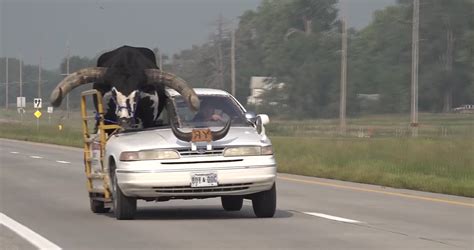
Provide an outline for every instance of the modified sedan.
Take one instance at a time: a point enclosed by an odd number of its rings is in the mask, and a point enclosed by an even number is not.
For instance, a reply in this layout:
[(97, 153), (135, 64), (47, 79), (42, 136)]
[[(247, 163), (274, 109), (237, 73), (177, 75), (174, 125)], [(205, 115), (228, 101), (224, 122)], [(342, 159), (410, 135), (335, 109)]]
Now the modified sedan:
[(212, 89), (195, 89), (202, 105), (197, 113), (191, 111), (178, 93), (173, 90), (167, 90), (168, 102), (158, 121), (157, 127), (152, 129), (121, 132), (111, 136), (106, 145), (105, 163), (109, 171), (114, 212), (117, 219), (133, 219), (137, 206), (137, 198), (149, 201), (167, 201), (171, 199), (199, 199), (217, 197), (221, 198), (223, 208), (228, 211), (239, 211), (242, 207), (244, 199), (251, 199), (256, 217), (273, 217), (276, 207), (276, 164), (270, 139), (266, 136), (264, 124), (268, 123), (268, 116), (250, 113), (231, 95), (224, 91)]

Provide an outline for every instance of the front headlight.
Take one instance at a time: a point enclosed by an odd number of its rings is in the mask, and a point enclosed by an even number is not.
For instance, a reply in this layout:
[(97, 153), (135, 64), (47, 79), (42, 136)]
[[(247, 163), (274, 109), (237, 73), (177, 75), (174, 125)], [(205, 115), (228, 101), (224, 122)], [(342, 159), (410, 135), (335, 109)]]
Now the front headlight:
[(273, 150), (271, 145), (262, 147), (258, 146), (254, 146), (236, 147), (230, 147), (225, 149), (223, 154), (225, 157), (234, 156), (250, 156), (267, 155), (271, 155), (273, 154)]
[(272, 145), (267, 145), (269, 146), (265, 146), (261, 147), (261, 154), (264, 155), (273, 155), (273, 149)]
[(120, 156), (120, 160), (123, 161), (130, 161), (149, 160), (154, 160), (175, 159), (179, 159), (179, 153), (175, 150), (144, 150), (142, 151), (132, 151), (122, 152)]

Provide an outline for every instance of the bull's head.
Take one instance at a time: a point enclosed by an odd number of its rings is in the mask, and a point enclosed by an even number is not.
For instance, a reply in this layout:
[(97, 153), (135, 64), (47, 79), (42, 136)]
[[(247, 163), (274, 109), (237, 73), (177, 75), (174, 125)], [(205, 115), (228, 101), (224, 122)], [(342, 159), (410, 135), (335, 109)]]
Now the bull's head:
[[(109, 69), (105, 67), (92, 67), (79, 70), (63, 79), (56, 87), (51, 94), (50, 100), (52, 105), (57, 108), (60, 105), (63, 98), (66, 95), (73, 89), (81, 85), (94, 82), (103, 82), (106, 74)], [(146, 82), (140, 84), (162, 84), (175, 90), (181, 94), (187, 102), (191, 110), (195, 111), (199, 109), (200, 102), (194, 90), (182, 79), (170, 73), (153, 68), (151, 69), (145, 69), (144, 73), (146, 77)], [(126, 95), (112, 86), (109, 97), (114, 99), (116, 107), (115, 111), (118, 123), (126, 125), (130, 124), (133, 119), (133, 113), (135, 112), (138, 95), (139, 95), (138, 90), (132, 90)]]

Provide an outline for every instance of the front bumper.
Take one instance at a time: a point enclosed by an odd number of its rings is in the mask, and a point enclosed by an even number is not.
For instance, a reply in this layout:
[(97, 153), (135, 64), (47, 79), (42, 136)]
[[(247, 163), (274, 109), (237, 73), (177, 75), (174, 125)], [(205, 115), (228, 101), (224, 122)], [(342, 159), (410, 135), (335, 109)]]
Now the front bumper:
[[(277, 168), (273, 156), (257, 156), (250, 159), (223, 162), (218, 159), (211, 160), (202, 158), (197, 161), (190, 162), (188, 158), (185, 165), (177, 161), (165, 163), (153, 161), (137, 162), (128, 162), (120, 168), (116, 169), (116, 174), (119, 187), (126, 196), (142, 198), (153, 198), (166, 197), (175, 198), (184, 197), (188, 198), (197, 197), (211, 197), (229, 195), (247, 195), (271, 189), (276, 177)], [(212, 187), (203, 187), (195, 188), (191, 187), (191, 175), (198, 173), (216, 173), (218, 177), (218, 186)], [(248, 162), (254, 162), (250, 166)]]

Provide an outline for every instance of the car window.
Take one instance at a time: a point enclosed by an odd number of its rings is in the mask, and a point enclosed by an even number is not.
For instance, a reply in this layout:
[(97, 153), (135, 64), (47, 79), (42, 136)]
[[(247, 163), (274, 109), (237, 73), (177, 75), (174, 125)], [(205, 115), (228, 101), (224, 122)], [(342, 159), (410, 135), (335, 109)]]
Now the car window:
[(201, 127), (224, 126), (227, 121), (231, 119), (231, 126), (250, 126), (249, 122), (246, 119), (242, 110), (233, 99), (227, 96), (215, 95), (200, 95), (199, 98), (201, 103), (200, 108), (196, 113), (190, 110), (187, 104), (181, 96), (175, 97), (173, 103), (177, 112), (180, 127)]

